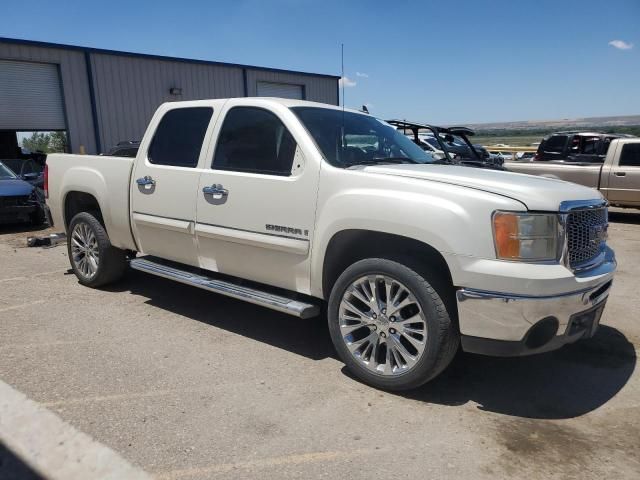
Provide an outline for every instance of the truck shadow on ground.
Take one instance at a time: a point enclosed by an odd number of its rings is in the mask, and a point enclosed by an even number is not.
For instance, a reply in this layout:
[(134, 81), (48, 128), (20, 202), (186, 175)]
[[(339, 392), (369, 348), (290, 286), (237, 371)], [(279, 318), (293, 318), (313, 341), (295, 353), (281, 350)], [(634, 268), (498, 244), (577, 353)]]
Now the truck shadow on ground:
[[(602, 325), (594, 338), (569, 345), (558, 351), (529, 357), (515, 358), (497, 358), (459, 353), (449, 368), (435, 380), (416, 390), (398, 395), (417, 401), (453, 406), (474, 402), (483, 410), (517, 417), (543, 419), (560, 419), (576, 417), (597, 409), (616, 395), (628, 382), (636, 366), (636, 350), (623, 333), (614, 328)], [(113, 287), (111, 291), (127, 291), (146, 298), (148, 304), (209, 325), (315, 360), (337, 358), (331, 343), (325, 317), (308, 320), (300, 320), (293, 317), (159, 278), (131, 271), (124, 281)], [(346, 369), (342, 369), (346, 376), (356, 381)]]
[(479, 409), (516, 417), (539, 419), (563, 419), (581, 416), (602, 406), (615, 396), (628, 382), (635, 369), (636, 361), (636, 352), (633, 344), (617, 329), (602, 324), (593, 339), (583, 340), (554, 352), (519, 358), (499, 358), (459, 353), (452, 364), (442, 375), (423, 387), (402, 395), (408, 398), (433, 403), (448, 405), (457, 405), (472, 401), (478, 404)]

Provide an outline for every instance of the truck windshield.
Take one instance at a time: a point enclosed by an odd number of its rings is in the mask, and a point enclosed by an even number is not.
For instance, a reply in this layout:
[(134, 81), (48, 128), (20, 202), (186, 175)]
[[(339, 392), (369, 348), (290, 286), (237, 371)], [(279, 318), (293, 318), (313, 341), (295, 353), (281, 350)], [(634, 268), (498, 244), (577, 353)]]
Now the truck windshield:
[(0, 164), (0, 179), (4, 179), (4, 180), (8, 179), (12, 179), (16, 178), (16, 176), (11, 170), (1, 163)]
[(291, 109), (298, 117), (312, 136), (326, 160), (332, 165), (344, 168), (355, 165), (363, 165), (381, 163), (418, 163), (422, 164), (431, 163), (436, 160), (433, 155), (425, 151), (389, 124), (369, 115), (319, 107), (292, 107)]

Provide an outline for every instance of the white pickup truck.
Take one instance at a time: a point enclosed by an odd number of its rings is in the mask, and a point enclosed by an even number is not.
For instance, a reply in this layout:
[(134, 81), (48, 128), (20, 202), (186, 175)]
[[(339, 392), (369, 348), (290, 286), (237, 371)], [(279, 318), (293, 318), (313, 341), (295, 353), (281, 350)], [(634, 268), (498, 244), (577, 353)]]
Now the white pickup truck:
[(147, 129), (136, 158), (55, 154), (48, 157), (46, 179), (48, 202), (55, 223), (68, 231), (68, 249), (71, 266), (81, 283), (94, 288), (117, 280), (129, 267), (304, 318), (320, 315), (325, 304), (330, 333), (338, 354), (356, 376), (375, 387), (398, 390), (416, 387), (435, 377), (448, 365), (461, 344), (465, 351), (494, 355), (511, 356), (547, 351), (594, 334), (610, 290), (616, 264), (613, 251), (606, 244), (608, 205), (597, 191), (578, 185), (534, 176), (442, 164), (388, 124), (369, 115), (324, 104), (282, 99), (238, 98), (161, 104)]

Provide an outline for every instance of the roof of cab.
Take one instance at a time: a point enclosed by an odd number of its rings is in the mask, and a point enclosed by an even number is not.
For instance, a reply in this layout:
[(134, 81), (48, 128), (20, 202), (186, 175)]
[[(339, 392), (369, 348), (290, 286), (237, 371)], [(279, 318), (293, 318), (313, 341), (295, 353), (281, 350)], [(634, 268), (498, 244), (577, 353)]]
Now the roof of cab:
[[(290, 99), (275, 97), (237, 97), (233, 98), (206, 99), (198, 100), (191, 100), (166, 102), (162, 105), (170, 105), (174, 108), (179, 108), (183, 106), (195, 107), (200, 106), (210, 106), (212, 102), (223, 103), (229, 100), (244, 101), (248, 104), (254, 104), (258, 101), (263, 104), (270, 103), (279, 104), (288, 107), (312, 107), (338, 110), (342, 111), (343, 107), (335, 105), (305, 100)], [(354, 109), (344, 108), (345, 112), (357, 113), (364, 115), (369, 115)]]

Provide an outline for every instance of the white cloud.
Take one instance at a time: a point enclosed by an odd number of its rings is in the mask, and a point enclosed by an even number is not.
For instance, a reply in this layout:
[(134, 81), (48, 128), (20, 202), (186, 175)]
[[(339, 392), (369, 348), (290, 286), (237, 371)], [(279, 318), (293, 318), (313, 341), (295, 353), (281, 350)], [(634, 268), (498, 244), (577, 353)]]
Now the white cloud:
[(365, 78), (369, 78), (369, 75), (365, 73), (361, 72), (356, 72), (356, 76), (359, 77)]
[(340, 77), (339, 83), (340, 87), (344, 86), (345, 87), (353, 87), (357, 85), (356, 81), (352, 80), (345, 76), (341, 78)]
[(607, 44), (617, 49), (624, 50), (628, 50), (633, 48), (633, 44), (632, 43), (628, 43), (622, 40), (612, 40)]

